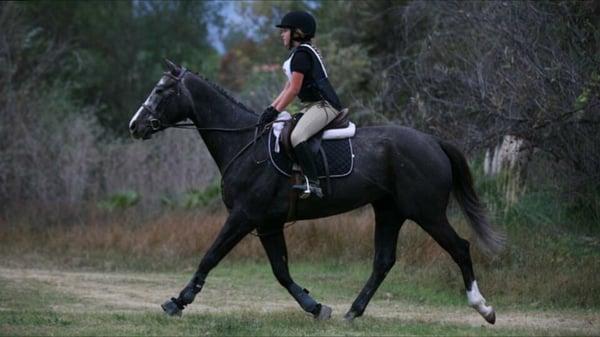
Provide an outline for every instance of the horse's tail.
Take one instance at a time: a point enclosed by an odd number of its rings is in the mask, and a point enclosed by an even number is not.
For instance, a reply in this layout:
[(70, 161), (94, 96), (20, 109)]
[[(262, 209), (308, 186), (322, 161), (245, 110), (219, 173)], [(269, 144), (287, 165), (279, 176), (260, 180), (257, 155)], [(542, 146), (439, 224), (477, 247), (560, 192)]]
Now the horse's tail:
[(467, 162), (464, 156), (459, 149), (449, 143), (440, 140), (439, 144), (450, 160), (452, 172), (453, 186), (453, 193), (460, 206), (467, 218), (470, 225), (475, 232), (481, 247), (488, 253), (495, 254), (499, 252), (503, 247), (505, 242), (505, 236), (495, 231), (489, 221), (485, 207), (479, 199), (474, 189), (472, 176)]

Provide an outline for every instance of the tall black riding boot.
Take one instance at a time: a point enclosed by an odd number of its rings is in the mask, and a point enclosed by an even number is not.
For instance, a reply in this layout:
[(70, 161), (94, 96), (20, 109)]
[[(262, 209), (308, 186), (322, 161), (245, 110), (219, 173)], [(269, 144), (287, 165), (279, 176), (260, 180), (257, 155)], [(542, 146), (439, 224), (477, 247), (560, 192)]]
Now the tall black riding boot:
[(304, 199), (308, 198), (312, 194), (320, 199), (324, 196), (319, 185), (318, 175), (315, 162), (313, 158), (313, 154), (310, 150), (309, 146), (307, 142), (302, 142), (295, 147), (294, 150), (298, 161), (305, 175), (305, 184), (295, 185), (291, 188), (301, 190), (300, 198)]

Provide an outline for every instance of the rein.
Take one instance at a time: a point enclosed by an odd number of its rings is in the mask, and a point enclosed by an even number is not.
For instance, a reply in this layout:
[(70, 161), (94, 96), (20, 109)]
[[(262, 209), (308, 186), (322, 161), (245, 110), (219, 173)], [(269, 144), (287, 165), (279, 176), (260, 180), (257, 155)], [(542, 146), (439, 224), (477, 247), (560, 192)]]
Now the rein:
[(267, 134), (273, 124), (277, 122), (282, 122), (286, 120), (276, 120), (266, 124), (259, 135), (259, 125), (258, 123), (244, 127), (236, 128), (205, 127), (199, 127), (192, 123), (161, 124), (159, 130), (163, 130), (170, 127), (174, 128), (203, 131), (232, 132), (247, 131), (253, 129), (255, 130), (253, 138), (237, 152), (229, 162), (225, 166), (222, 173), (221, 182), (221, 186), (222, 188), (225, 176), (228, 170), (236, 159), (240, 157), (246, 150), (256, 144), (256, 141), (266, 134)]
[[(265, 124), (261, 131), (260, 129), (261, 124), (257, 123), (243, 127), (235, 128), (211, 127), (199, 127), (192, 123), (181, 123), (169, 124), (163, 123), (160, 119), (155, 117), (157, 114), (155, 110), (143, 103), (143, 107), (150, 111), (151, 117), (154, 117), (150, 121), (152, 129), (156, 132), (171, 128), (186, 129), (190, 130), (222, 132), (240, 132), (254, 129), (254, 135), (251, 140), (240, 149), (224, 167), (221, 176), (221, 190), (223, 190), (224, 179), (228, 170), (237, 159), (247, 150), (256, 144), (257, 140), (261, 138), (268, 133), (274, 123), (288, 121), (286, 120), (275, 120)], [(183, 80), (184, 75), (189, 71), (183, 67), (178, 77), (169, 73), (165, 73), (176, 81), (177, 91), (177, 96), (180, 96), (182, 86), (186, 91), (188, 90)], [(297, 221), (294, 221), (281, 229), (275, 231), (264, 233), (249, 233), (257, 237), (269, 236), (278, 233), (287, 227), (293, 225)], [(195, 106), (191, 108), (195, 111)], [(255, 160), (257, 164), (261, 162)]]
[[(258, 134), (259, 123), (243, 127), (237, 128), (207, 127), (199, 127), (192, 123), (183, 123), (167, 124), (160, 120), (159, 114), (150, 106), (143, 104), (142, 106), (150, 112), (150, 127), (156, 132), (164, 130), (168, 128), (191, 129), (195, 129), (199, 131), (233, 132), (240, 132), (255, 129), (254, 137), (249, 143), (242, 147), (224, 167), (221, 179), (221, 185), (223, 185), (223, 181), (226, 173), (232, 163), (257, 141), (260, 138), (264, 135), (273, 122), (266, 124), (260, 134)], [(182, 86), (189, 96), (189, 92), (184, 82), (184, 77), (188, 70), (182, 67), (178, 76), (176, 76), (169, 72), (164, 74), (175, 80), (175, 84), (177, 89), (176, 95), (180, 97)], [(195, 111), (195, 106), (191, 108)]]
[(165, 125), (160, 129), (163, 130), (170, 127), (174, 128), (194, 130), (195, 129), (199, 131), (206, 131), (229, 132), (237, 132), (250, 130), (255, 128), (255, 134), (252, 140), (244, 146), (234, 156), (225, 166), (223, 170), (221, 181), (221, 185), (223, 185), (223, 181), (226, 173), (229, 168), (234, 161), (240, 156), (260, 138), (265, 134), (266, 128), (258, 136), (258, 124), (251, 125), (246, 127), (236, 128), (224, 128), (212, 127), (208, 128), (202, 127), (198, 127), (192, 123), (177, 123), (179, 124)]
[(286, 120), (276, 120), (266, 124), (262, 130), (259, 135), (259, 123), (245, 127), (237, 128), (199, 127), (192, 123), (180, 123), (169, 125), (168, 124), (161, 127), (161, 131), (169, 127), (184, 129), (204, 131), (232, 132), (246, 131), (253, 129), (255, 130), (253, 139), (242, 147), (225, 166), (223, 170), (221, 181), (221, 185), (222, 185), (227, 171), (233, 162), (244, 153), (247, 149), (256, 144), (256, 141), (266, 134), (267, 134), (273, 124), (277, 122), (282, 122)]
[(198, 127), (193, 123), (176, 123), (178, 124), (165, 125), (163, 129), (169, 128), (170, 127), (174, 128), (187, 129), (192, 129), (190, 130), (196, 129), (202, 131), (209, 131), (232, 132), (236, 132), (249, 130), (257, 128), (260, 125), (256, 124), (245, 127), (237, 128), (216, 128), (218, 127), (210, 128), (204, 128)]

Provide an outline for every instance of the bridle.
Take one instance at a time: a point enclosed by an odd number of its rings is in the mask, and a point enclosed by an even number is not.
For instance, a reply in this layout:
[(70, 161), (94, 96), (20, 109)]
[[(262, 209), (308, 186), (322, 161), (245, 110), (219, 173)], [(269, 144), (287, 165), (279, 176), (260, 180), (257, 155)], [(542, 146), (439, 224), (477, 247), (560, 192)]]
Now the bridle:
[[(259, 127), (258, 123), (246, 127), (238, 128), (205, 127), (204, 128), (198, 127), (193, 123), (182, 123), (168, 124), (161, 121), (159, 113), (153, 108), (145, 103), (141, 105), (149, 112), (150, 116), (149, 120), (151, 128), (155, 131), (160, 131), (170, 127), (174, 128), (191, 129), (195, 129), (205, 131), (210, 131), (233, 132), (250, 130)], [(175, 86), (176, 90), (176, 95), (180, 96), (182, 92), (182, 87), (187, 92), (190, 97), (189, 92), (183, 81), (185, 74), (189, 72), (185, 67), (181, 67), (178, 77), (169, 72), (165, 72), (164, 75), (172, 78), (175, 82), (168, 87)], [(170, 95), (164, 96), (161, 95), (160, 100), (156, 105), (158, 107), (163, 99), (170, 98)]]
[[(247, 150), (255, 144), (263, 136), (268, 133), (272, 125), (277, 122), (284, 122), (287, 120), (275, 120), (265, 124), (262, 128), (259, 122), (245, 127), (237, 128), (207, 127), (199, 127), (192, 123), (181, 123), (169, 124), (163, 123), (160, 119), (160, 114), (153, 108), (145, 103), (141, 105), (149, 112), (150, 116), (149, 120), (152, 130), (156, 132), (161, 131), (169, 127), (183, 129), (195, 129), (201, 131), (234, 132), (248, 131), (254, 129), (254, 135), (252, 139), (239, 150), (225, 166), (222, 172), (220, 183), (222, 191), (223, 189), (224, 180), (228, 170), (235, 161), (238, 158)], [(177, 77), (170, 72), (166, 72), (163, 74), (175, 80), (174, 84), (168, 86), (175, 86), (177, 96), (180, 96), (183, 88), (189, 97), (191, 97), (183, 79), (188, 70), (182, 66)], [(263, 233), (251, 234), (258, 237), (268, 236), (280, 232), (279, 230), (271, 233)], [(160, 97), (160, 101), (155, 104), (156, 108), (160, 105), (161, 101), (168, 97), (172, 94)], [(255, 163), (259, 164), (265, 160), (258, 161), (254, 159)], [(192, 109), (195, 115), (195, 108), (192, 104)], [(293, 225), (295, 221), (285, 227)]]
[[(255, 129), (253, 139), (239, 150), (229, 162), (224, 167), (221, 177), (221, 185), (223, 184), (223, 180), (227, 171), (233, 162), (243, 154), (248, 149), (256, 143), (258, 139), (265, 135), (275, 121), (268, 123), (259, 131), (260, 124), (259, 123), (239, 128), (205, 127), (199, 127), (192, 123), (183, 123), (167, 124), (160, 120), (161, 115), (153, 108), (145, 103), (141, 106), (148, 111), (150, 116), (149, 120), (151, 128), (155, 132), (161, 131), (168, 128), (191, 129), (202, 131), (233, 132), (239, 132)], [(185, 67), (181, 67), (178, 75), (176, 76), (169, 71), (164, 73), (164, 75), (172, 78), (175, 82), (167, 87), (175, 86), (175, 92), (177, 96), (180, 96), (182, 92), (182, 87), (186, 92), (189, 98), (191, 97), (183, 79), (188, 71)], [(155, 105), (157, 108), (163, 100), (170, 97), (173, 93), (164, 96), (162, 94), (159, 101)], [(255, 161), (259, 163), (263, 161)], [(195, 109), (192, 105), (192, 109), (195, 110)]]
[[(168, 124), (162, 122), (160, 118), (160, 114), (151, 106), (145, 103), (142, 104), (142, 107), (148, 111), (150, 116), (149, 119), (150, 125), (153, 131), (157, 132), (165, 129), (169, 127), (176, 126)], [(181, 67), (178, 76), (173, 75), (170, 71), (165, 72), (163, 75), (171, 78), (175, 81), (174, 84), (169, 85), (168, 88), (175, 86), (177, 96), (181, 96), (181, 90), (183, 79), (185, 75), (188, 71), (185, 67)], [(160, 95), (160, 99), (155, 105), (157, 108), (161, 102), (171, 96), (171, 95)], [(185, 85), (182, 86), (185, 88)]]

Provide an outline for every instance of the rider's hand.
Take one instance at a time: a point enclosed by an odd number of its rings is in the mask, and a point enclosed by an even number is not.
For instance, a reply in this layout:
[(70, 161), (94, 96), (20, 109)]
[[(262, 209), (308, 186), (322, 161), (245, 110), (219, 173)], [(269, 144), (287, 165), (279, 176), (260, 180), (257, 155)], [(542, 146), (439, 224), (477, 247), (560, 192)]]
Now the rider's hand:
[(270, 106), (268, 106), (261, 115), (259, 121), (259, 126), (263, 126), (272, 121), (276, 118), (279, 113), (274, 107)]

